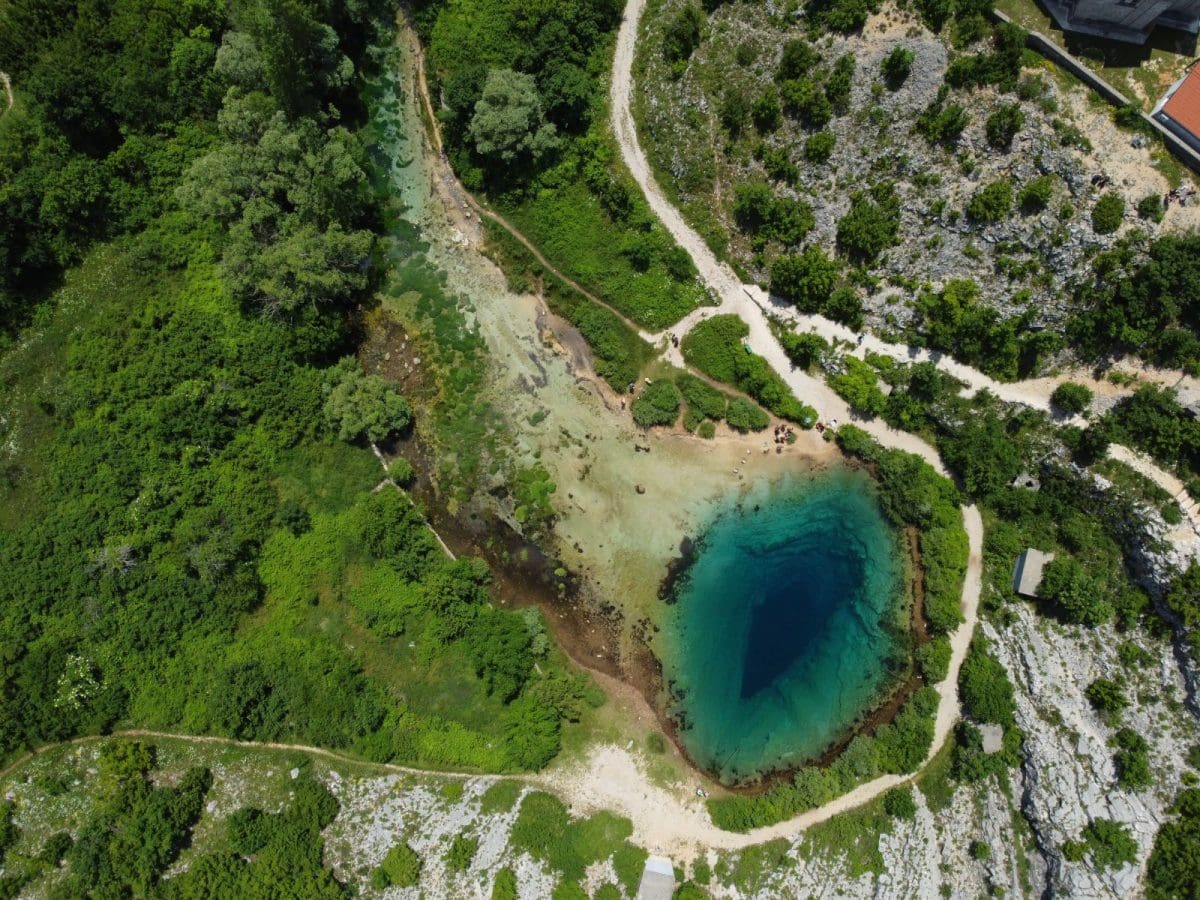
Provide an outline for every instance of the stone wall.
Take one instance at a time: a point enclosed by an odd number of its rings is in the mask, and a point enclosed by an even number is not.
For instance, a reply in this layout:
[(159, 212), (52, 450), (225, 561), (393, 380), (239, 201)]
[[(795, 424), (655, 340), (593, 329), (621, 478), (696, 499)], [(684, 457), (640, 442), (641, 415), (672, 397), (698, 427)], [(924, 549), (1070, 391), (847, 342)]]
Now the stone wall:
[[(1062, 47), (1040, 32), (1030, 31), (1027, 40), (1028, 46), (1070, 72), (1099, 93), (1104, 99), (1115, 106), (1124, 107), (1131, 103), (1122, 93)], [(1177, 158), (1195, 172), (1200, 174), (1200, 155), (1182, 139), (1143, 111), (1142, 118)], [(991, 14), (998, 21), (1013, 24), (1011, 18), (996, 9)]]

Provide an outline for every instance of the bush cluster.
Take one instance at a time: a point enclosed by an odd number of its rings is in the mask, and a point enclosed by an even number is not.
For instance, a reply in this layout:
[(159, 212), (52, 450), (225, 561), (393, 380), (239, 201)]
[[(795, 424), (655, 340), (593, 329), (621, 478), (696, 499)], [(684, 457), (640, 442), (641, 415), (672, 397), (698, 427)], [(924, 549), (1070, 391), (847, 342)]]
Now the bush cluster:
[(972, 220), (982, 223), (995, 223), (1008, 217), (1013, 208), (1013, 190), (1011, 180), (1001, 179), (990, 183), (979, 190), (971, 197), (966, 209), (968, 215)]
[(1012, 142), (1016, 134), (1024, 124), (1024, 115), (1018, 103), (1004, 103), (989, 116), (985, 124), (985, 132), (989, 144), (996, 149), (1005, 150), (1011, 149)]
[(682, 351), (686, 361), (714, 379), (738, 387), (775, 415), (808, 428), (816, 423), (816, 411), (797, 400), (786, 384), (764, 359), (752, 353), (743, 342), (750, 329), (737, 315), (716, 315), (699, 323), (684, 337)]
[(920, 545), (925, 578), (925, 616), (934, 634), (948, 634), (962, 621), (961, 593), (968, 555), (967, 541), (959, 508), (959, 495), (953, 484), (939, 474), (922, 459), (902, 451), (882, 448), (865, 432), (853, 425), (844, 425), (838, 428), (837, 441), (844, 452), (872, 463), (879, 485), (883, 510), (890, 520), (899, 525), (914, 525), (920, 530)]
[(1093, 393), (1087, 386), (1071, 382), (1063, 382), (1056, 387), (1051, 395), (1051, 402), (1064, 412), (1075, 415), (1080, 414), (1088, 409), (1093, 399)]
[(671, 380), (659, 379), (643, 389), (634, 399), (631, 405), (631, 412), (635, 423), (642, 428), (674, 425), (679, 417), (681, 398), (679, 390)]
[(734, 207), (734, 216), (740, 228), (752, 237), (752, 242), (759, 247), (770, 241), (776, 241), (786, 247), (799, 244), (816, 223), (812, 208), (806, 201), (775, 197), (770, 185), (760, 181), (740, 184), (735, 188)]
[(896, 46), (884, 59), (881, 64), (881, 72), (890, 89), (897, 90), (907, 79), (911, 71), (915, 56), (914, 51), (902, 46)]
[(1116, 232), (1121, 226), (1125, 211), (1125, 202), (1119, 194), (1110, 192), (1101, 196), (1093, 207), (1091, 214), (1091, 220), (1093, 229), (1097, 234), (1106, 235)]
[(892, 185), (884, 183), (875, 186), (869, 193), (857, 193), (852, 196), (850, 210), (838, 221), (836, 235), (838, 248), (854, 259), (869, 262), (874, 261), (882, 251), (898, 243), (900, 223), (900, 204)]
[(1190, 787), (1182, 791), (1176, 799), (1172, 810), (1176, 815), (1175, 819), (1164, 823), (1156, 836), (1147, 868), (1147, 880), (1154, 898), (1185, 897), (1194, 892), (1196, 867), (1200, 860), (1200, 788)]
[(856, 412), (872, 418), (882, 413), (886, 404), (886, 396), (880, 388), (876, 371), (867, 363), (853, 356), (844, 356), (838, 362), (841, 370), (829, 376), (827, 382)]
[(1017, 200), (1022, 212), (1035, 212), (1046, 208), (1051, 198), (1054, 186), (1057, 180), (1054, 175), (1043, 175), (1035, 178), (1026, 183), (1019, 192)]

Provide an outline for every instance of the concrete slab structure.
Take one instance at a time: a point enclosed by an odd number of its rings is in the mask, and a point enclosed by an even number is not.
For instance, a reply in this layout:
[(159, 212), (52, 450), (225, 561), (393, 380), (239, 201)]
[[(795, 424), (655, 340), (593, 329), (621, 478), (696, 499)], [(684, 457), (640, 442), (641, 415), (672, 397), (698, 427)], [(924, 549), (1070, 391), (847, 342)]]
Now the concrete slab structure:
[(1041, 582), (1044, 566), (1054, 558), (1054, 553), (1046, 553), (1029, 547), (1018, 558), (1014, 569), (1013, 582), (1013, 588), (1016, 593), (1029, 598), (1036, 598), (1038, 586)]
[(982, 741), (982, 748), (985, 753), (990, 754), (994, 754), (1000, 751), (1003, 747), (1003, 729), (1000, 725), (988, 723), (980, 726), (980, 730)]
[(673, 864), (670, 859), (659, 856), (649, 856), (646, 861), (636, 896), (636, 900), (671, 900), (675, 889), (675, 880)]

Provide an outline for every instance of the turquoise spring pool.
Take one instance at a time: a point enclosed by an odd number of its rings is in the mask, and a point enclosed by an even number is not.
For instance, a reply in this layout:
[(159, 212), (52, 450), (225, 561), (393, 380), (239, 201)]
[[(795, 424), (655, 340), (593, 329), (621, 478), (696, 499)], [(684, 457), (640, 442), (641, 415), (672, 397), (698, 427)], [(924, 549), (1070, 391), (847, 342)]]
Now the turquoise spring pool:
[(720, 504), (696, 541), (693, 556), (670, 588), (673, 601), (663, 645), (664, 676), (677, 697), (672, 710), (681, 740), (693, 760), (728, 783), (744, 782), (767, 772), (801, 765), (824, 752), (877, 704), (907, 666), (910, 641), (904, 597), (904, 566), (898, 534), (884, 521), (869, 474), (839, 466), (828, 472), (756, 486), (749, 494)]

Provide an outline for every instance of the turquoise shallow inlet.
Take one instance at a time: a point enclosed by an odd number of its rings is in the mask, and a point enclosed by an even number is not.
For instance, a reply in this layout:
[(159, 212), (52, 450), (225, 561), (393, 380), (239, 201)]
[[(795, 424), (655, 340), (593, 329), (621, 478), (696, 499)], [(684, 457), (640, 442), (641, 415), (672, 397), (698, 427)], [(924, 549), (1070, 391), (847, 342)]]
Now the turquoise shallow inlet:
[(673, 585), (675, 603), (664, 646), (664, 674), (683, 695), (673, 711), (683, 726), (679, 734), (692, 759), (727, 782), (745, 781), (765, 772), (802, 764), (823, 752), (879, 701), (907, 659), (908, 641), (901, 604), (903, 573), (898, 537), (881, 516), (871, 478), (865, 473), (840, 467), (819, 475), (759, 485), (748, 495), (717, 509), (696, 544), (694, 559)]

